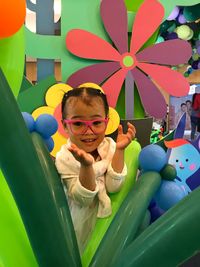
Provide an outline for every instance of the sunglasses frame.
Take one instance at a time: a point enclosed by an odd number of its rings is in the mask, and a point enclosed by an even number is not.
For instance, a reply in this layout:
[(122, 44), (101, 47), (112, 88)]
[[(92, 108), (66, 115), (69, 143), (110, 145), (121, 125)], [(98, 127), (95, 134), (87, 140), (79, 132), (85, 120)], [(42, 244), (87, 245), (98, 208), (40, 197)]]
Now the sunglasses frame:
[(105, 122), (105, 129), (106, 129), (109, 119), (110, 118), (105, 118), (103, 119), (99, 119), (89, 120), (73, 119), (74, 120), (68, 119), (64, 119), (63, 122), (67, 124), (68, 125), (69, 125), (71, 132), (76, 135), (80, 135), (76, 133), (74, 133), (74, 131), (72, 129), (71, 124), (73, 123), (80, 122), (85, 124), (86, 126), (86, 127), (85, 131), (84, 130), (81, 134), (80, 132), (81, 136), (83, 133), (84, 135), (86, 131), (87, 133), (87, 131), (89, 127), (94, 134), (98, 134), (100, 133), (95, 133), (95, 132), (92, 128), (92, 124), (97, 121), (98, 123), (98, 121), (101, 122)]

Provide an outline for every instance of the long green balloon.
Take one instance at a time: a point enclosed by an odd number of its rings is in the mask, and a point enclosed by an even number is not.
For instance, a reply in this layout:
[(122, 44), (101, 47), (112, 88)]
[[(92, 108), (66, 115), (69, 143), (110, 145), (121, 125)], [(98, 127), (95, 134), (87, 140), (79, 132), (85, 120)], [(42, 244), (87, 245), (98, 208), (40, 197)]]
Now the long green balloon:
[[(159, 0), (159, 1), (163, 6), (165, 10), (165, 15), (164, 20), (168, 17), (176, 5), (177, 6), (190, 6), (194, 5), (199, 4), (199, 0), (172, 0), (174, 1), (166, 0)], [(126, 4), (128, 10), (136, 12), (140, 6), (144, 1), (145, 0), (125, 0), (125, 4)]]
[(145, 213), (152, 198), (155, 193), (160, 185), (161, 179), (161, 175), (157, 172), (147, 172), (140, 176), (140, 177), (131, 190), (122, 204), (119, 210), (111, 224), (95, 254), (90, 265), (94, 267), (99, 267), (103, 265), (105, 267), (115, 266), (114, 264), (116, 259), (122, 252), (132, 241), (137, 233), (137, 231), (142, 222), (144, 218)]
[(5, 267), (14, 267), (19, 266), (24, 267), (28, 266), (29, 267), (37, 267), (38, 265), (35, 258), (28, 239), (26, 232), (19, 213), (13, 198), (7, 184), (1, 171), (0, 172), (0, 231), (0, 266)]
[(128, 173), (124, 184), (120, 192), (119, 192), (115, 194), (111, 194), (110, 196), (112, 204), (112, 214), (110, 217), (102, 219), (98, 219), (91, 237), (89, 242), (82, 256), (82, 262), (83, 266), (89, 266), (89, 264), (95, 253), (98, 248), (98, 247), (108, 228), (118, 211), (120, 206), (127, 195), (128, 193), (134, 185), (136, 174), (138, 167), (138, 156), (140, 152), (141, 148), (138, 142), (134, 141), (132, 141), (132, 142), (125, 151), (125, 161), (127, 165)]
[(191, 1), (185, 0), (175, 0), (171, 1), (167, 0), (159, 0), (159, 1), (164, 7), (165, 11), (165, 15), (164, 19), (168, 19), (167, 18), (175, 7), (176, 6), (190, 6), (195, 5), (199, 3), (199, 0), (189, 0)]
[(23, 77), (24, 72), (25, 54), (24, 33), (24, 27), (22, 27), (19, 31), (10, 37), (6, 38), (0, 39), (0, 67), (3, 71), (12, 90), (15, 97), (17, 97), (19, 92)]
[(200, 216), (199, 202), (200, 196), (200, 187), (192, 192), (185, 198), (167, 212), (145, 230), (118, 258), (115, 263), (115, 267), (142, 267), (157, 266), (161, 267), (178, 266), (189, 258), (196, 254), (200, 249), (200, 232), (199, 228)]
[(79, 254), (68, 206), (60, 178), (46, 148), (42, 142), (32, 142), (30, 134), (25, 125), (23, 118), (12, 93), (2, 71), (0, 69), (0, 119), (1, 123), (0, 132), (0, 164), (5, 177), (17, 204), (32, 246), (34, 252), (38, 262), (39, 266), (44, 267), (56, 266), (57, 267), (70, 266), (74, 267), (81, 266)]

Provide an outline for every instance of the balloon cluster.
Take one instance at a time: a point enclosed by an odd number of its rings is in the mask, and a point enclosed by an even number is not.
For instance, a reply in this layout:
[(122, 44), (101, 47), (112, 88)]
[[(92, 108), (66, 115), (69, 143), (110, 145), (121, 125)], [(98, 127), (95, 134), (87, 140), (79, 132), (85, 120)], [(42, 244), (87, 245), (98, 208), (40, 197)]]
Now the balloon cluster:
[(160, 27), (160, 31), (159, 36), (156, 43), (162, 42), (166, 40), (177, 39), (177, 38), (188, 41), (191, 43), (193, 54), (189, 62), (189, 66), (183, 76), (187, 77), (195, 70), (200, 69), (200, 20), (199, 22), (200, 16), (199, 12), (200, 4), (196, 4), (198, 5), (184, 7), (180, 6), (176, 6), (173, 10), (169, 16), (166, 21), (164, 21)]
[(56, 133), (56, 132), (58, 128), (58, 124), (56, 120), (52, 115), (48, 114), (44, 114), (40, 115), (35, 121), (34, 119), (31, 114), (30, 114), (26, 112), (22, 112), (22, 115), (24, 119), (26, 125), (29, 130), (29, 132), (33, 132), (34, 131), (40, 134), (43, 139), (45, 144), (46, 144), (48, 149), (51, 152), (53, 150), (54, 146), (54, 142), (52, 137), (51, 136)]
[(162, 178), (161, 184), (158, 190), (154, 196), (149, 206), (149, 208), (151, 215), (151, 222), (155, 221), (159, 217), (166, 211), (173, 206), (183, 198), (186, 196), (186, 192), (178, 185), (174, 181), (177, 175), (176, 170), (173, 166), (167, 163), (168, 159), (167, 160), (167, 155), (165, 151), (161, 146), (154, 144), (150, 144), (142, 149), (139, 155), (139, 162), (140, 168), (142, 173), (149, 171), (154, 171), (159, 172)]

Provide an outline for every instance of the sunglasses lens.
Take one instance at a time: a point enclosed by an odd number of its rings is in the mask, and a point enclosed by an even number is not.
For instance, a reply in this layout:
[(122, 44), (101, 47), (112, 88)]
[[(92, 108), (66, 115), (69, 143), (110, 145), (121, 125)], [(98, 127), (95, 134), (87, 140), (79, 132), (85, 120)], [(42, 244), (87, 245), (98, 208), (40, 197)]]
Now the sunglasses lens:
[(94, 134), (99, 134), (105, 131), (106, 127), (106, 123), (107, 124), (105, 120), (97, 120), (90, 122), (90, 123), (82, 121), (77, 121), (70, 123), (71, 129), (71, 131), (75, 134), (83, 134), (90, 128)]

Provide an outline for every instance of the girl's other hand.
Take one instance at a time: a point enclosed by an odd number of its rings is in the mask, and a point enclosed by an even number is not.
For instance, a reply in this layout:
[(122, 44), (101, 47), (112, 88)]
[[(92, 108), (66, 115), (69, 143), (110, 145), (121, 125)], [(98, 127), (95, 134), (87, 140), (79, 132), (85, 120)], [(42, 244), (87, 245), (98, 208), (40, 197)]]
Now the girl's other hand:
[(128, 129), (126, 134), (123, 133), (123, 130), (122, 125), (119, 125), (118, 130), (118, 134), (116, 142), (116, 148), (120, 150), (122, 150), (126, 148), (131, 142), (135, 137), (136, 131), (135, 126), (128, 122)]
[(93, 164), (94, 160), (92, 156), (88, 153), (83, 150), (78, 148), (75, 144), (71, 144), (71, 145), (68, 149), (73, 155), (77, 161), (79, 161), (82, 165), (87, 166), (89, 166)]

